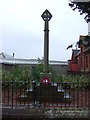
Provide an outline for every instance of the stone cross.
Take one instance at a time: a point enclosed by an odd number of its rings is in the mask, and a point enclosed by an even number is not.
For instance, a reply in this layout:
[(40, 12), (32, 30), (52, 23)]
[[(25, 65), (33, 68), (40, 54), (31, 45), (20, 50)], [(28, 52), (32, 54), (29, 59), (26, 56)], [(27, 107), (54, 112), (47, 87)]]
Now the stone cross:
[(52, 17), (51, 13), (46, 9), (41, 16), (45, 22), (44, 31), (44, 73), (48, 73), (49, 72), (48, 63), (49, 59), (48, 61), (49, 57), (49, 22)]

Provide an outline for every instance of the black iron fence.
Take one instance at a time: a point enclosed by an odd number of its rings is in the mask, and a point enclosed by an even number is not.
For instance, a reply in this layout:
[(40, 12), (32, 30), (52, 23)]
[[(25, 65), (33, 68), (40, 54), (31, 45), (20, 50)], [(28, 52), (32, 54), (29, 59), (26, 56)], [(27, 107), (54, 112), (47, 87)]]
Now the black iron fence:
[(3, 106), (11, 107), (13, 108), (18, 107), (22, 107), (29, 108), (34, 106), (42, 108), (68, 108), (77, 109), (75, 108), (82, 109), (87, 109), (88, 107), (88, 98), (89, 92), (88, 87), (88, 83), (84, 82), (78, 82), (80, 81), (74, 82), (62, 82), (62, 81), (58, 83), (51, 83), (45, 84), (47, 83), (42, 83), (34, 81), (35, 82), (25, 81), (17, 81), (11, 80), (13, 81), (3, 81), (2, 84), (2, 102)]

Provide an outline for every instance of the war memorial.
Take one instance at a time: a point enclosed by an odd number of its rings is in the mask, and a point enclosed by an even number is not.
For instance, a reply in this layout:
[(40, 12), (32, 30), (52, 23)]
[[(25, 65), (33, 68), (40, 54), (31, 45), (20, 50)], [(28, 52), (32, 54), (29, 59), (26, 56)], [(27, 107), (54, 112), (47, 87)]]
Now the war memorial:
[[(74, 82), (72, 83), (69, 82), (69, 84), (65, 83), (61, 82), (63, 81), (57, 82), (52, 82), (52, 74), (49, 69), (49, 21), (51, 20), (52, 16), (52, 14), (46, 9), (41, 16), (44, 21), (44, 68), (42, 72), (40, 74), (40, 80), (38, 83), (36, 79), (33, 79), (33, 81), (31, 84), (29, 80), (24, 82), (22, 87), (21, 85), (22, 81), (13, 81), (15, 80), (3, 82), (3, 101), (3, 108), (2, 112), (3, 114), (3, 118), (7, 119), (7, 117), (12, 118), (22, 118), (29, 118), (27, 119), (38, 118), (47, 118), (68, 118), (74, 118), (74, 117), (83, 119), (87, 118), (88, 113), (87, 112), (88, 101), (87, 98), (88, 94), (87, 87), (87, 82), (85, 87), (82, 82), (81, 87), (79, 87), (80, 85), (78, 81), (75, 84)], [(72, 88), (71, 90), (71, 86), (72, 84)], [(17, 86), (19, 86), (19, 90), (18, 88)], [(82, 110), (83, 107), (83, 112)]]
[(28, 88), (26, 91), (26, 94), (24, 95), (19, 96), (22, 101), (27, 101), (31, 102), (30, 101), (34, 103), (34, 106), (38, 104), (37, 103), (41, 105), (44, 103), (55, 103), (59, 102), (57, 103), (70, 102), (71, 100), (71, 96), (67, 93), (69, 92), (64, 91), (63, 86), (62, 88), (62, 83), (58, 85), (57, 83), (52, 82), (52, 74), (49, 70), (49, 21), (51, 20), (52, 16), (52, 14), (46, 9), (41, 16), (44, 21), (44, 68), (42, 72), (41, 74), (40, 72), (40, 83), (37, 83), (37, 80), (34, 80), (33, 82), (33, 86), (32, 88)]

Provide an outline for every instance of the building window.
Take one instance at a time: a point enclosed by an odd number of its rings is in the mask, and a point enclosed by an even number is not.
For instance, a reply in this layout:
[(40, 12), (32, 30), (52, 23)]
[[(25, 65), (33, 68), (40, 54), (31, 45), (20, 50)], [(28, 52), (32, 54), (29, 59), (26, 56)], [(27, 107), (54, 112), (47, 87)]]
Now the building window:
[(84, 55), (82, 55), (81, 58), (81, 66), (83, 69), (84, 65)]
[(86, 68), (88, 68), (88, 56), (86, 56)]

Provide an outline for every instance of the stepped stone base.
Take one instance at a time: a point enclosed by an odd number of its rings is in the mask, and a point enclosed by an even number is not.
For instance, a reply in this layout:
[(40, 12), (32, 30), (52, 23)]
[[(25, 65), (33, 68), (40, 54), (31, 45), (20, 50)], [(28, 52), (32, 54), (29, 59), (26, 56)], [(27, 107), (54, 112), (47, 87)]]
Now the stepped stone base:
[(33, 102), (35, 100), (41, 103), (43, 102), (46, 103), (44, 102), (53, 103), (58, 103), (71, 102), (71, 97), (68, 93), (64, 93), (66, 92), (59, 86), (58, 87), (56, 83), (52, 84), (52, 83), (47, 84), (49, 85), (39, 84), (36, 86), (36, 90), (35, 91), (32, 89), (30, 89), (26, 90), (26, 94), (24, 95), (19, 96), (18, 100), (25, 101)]

